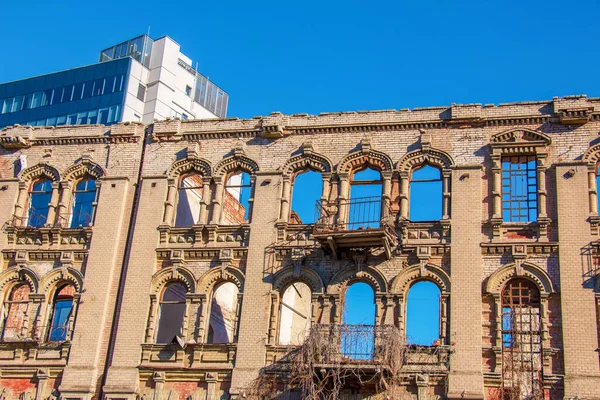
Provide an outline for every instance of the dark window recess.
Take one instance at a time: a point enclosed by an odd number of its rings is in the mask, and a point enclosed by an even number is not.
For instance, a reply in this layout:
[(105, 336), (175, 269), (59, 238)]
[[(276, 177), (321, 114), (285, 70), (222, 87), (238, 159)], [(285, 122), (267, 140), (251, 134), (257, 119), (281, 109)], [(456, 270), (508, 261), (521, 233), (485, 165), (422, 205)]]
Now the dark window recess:
[(185, 92), (187, 96), (191, 96), (192, 88), (190, 86), (186, 86), (185, 91)]
[(138, 86), (137, 97), (139, 100), (144, 101), (145, 101), (145, 99), (146, 87), (142, 84), (140, 83)]

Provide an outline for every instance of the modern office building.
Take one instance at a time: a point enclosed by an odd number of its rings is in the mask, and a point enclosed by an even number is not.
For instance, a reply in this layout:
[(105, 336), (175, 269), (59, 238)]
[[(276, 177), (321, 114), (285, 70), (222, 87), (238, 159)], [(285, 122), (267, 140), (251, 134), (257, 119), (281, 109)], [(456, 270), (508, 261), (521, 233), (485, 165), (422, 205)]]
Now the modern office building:
[(68, 70), (7, 83), (0, 84), (0, 128), (13, 125), (48, 126), (95, 124), (109, 125), (117, 122), (134, 121), (147, 123), (168, 118), (192, 119), (225, 118), (229, 95), (193, 68), (191, 59), (180, 52), (180, 45), (167, 36), (154, 41), (146, 34), (101, 51), (98, 63)]

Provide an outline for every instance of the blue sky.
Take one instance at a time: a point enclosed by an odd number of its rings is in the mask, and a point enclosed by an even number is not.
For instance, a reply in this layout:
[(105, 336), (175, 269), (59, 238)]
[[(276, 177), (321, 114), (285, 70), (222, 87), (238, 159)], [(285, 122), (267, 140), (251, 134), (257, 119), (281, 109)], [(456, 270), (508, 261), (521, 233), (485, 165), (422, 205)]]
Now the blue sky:
[(377, 109), (394, 109), (476, 102), (485, 103), (550, 99), (554, 96), (585, 93), (589, 96), (600, 96), (600, 80), (596, 77), (599, 63), (597, 16), (600, 10), (600, 2), (582, 0), (572, 3), (553, 1), (460, 2), (440, 1), (347, 1), (259, 2), (147, 1), (143, 3), (122, 1), (83, 2), (75, 1), (32, 0), (21, 2), (4, 2), (0, 32), (4, 38), (0, 68), (0, 82), (42, 74), (95, 62), (101, 49), (145, 32), (151, 26), (151, 37), (168, 34), (181, 44), (183, 52), (199, 63), (199, 69), (230, 94), (229, 116), (250, 117), (277, 111), (289, 113)]

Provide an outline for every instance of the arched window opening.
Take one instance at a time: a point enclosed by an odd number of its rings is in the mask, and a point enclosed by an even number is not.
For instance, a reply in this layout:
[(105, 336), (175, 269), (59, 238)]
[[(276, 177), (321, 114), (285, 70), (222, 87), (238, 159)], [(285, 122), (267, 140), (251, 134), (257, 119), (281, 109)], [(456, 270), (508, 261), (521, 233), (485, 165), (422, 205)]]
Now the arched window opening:
[(188, 227), (198, 223), (200, 215), (200, 204), (202, 200), (203, 180), (201, 175), (195, 173), (191, 173), (181, 177), (179, 182), (177, 206), (176, 212), (175, 227)]
[(427, 346), (431, 346), (440, 338), (441, 296), (441, 291), (437, 285), (429, 281), (420, 281), (412, 285), (408, 291), (407, 300), (406, 339), (408, 344)]
[(229, 175), (226, 182), (223, 203), (222, 224), (235, 225), (249, 222), (250, 215), (250, 205), (249, 201), (251, 193), (251, 182), (250, 175), (246, 172), (237, 172)]
[(231, 282), (225, 282), (216, 287), (213, 293), (211, 305), (210, 318), (207, 342), (217, 344), (232, 343), (234, 340), (237, 317), (238, 295), (239, 291), (236, 285)]
[(308, 285), (302, 282), (296, 282), (289, 286), (284, 292), (281, 301), (280, 325), (279, 334), (279, 344), (284, 345), (301, 345), (308, 334), (311, 324), (312, 309), (311, 308), (311, 291)]
[(370, 228), (379, 228), (381, 220), (382, 192), (382, 177), (380, 171), (368, 167), (354, 172), (350, 184), (350, 203), (348, 219), (348, 230), (354, 230)]
[(343, 314), (343, 322), (341, 336), (341, 352), (343, 356), (353, 359), (364, 360), (372, 360), (374, 355), (374, 342), (375, 338), (374, 334), (375, 316), (376, 309), (375, 304), (374, 292), (370, 285), (363, 282), (357, 282), (348, 287), (344, 295)]
[(439, 221), (442, 217), (442, 209), (443, 195), (441, 170), (428, 164), (426, 164), (413, 170), (411, 175), (410, 184), (410, 221)]
[(50, 318), (51, 322), (48, 339), (50, 342), (66, 341), (69, 329), (69, 323), (73, 309), (73, 300), (75, 292), (75, 288), (71, 285), (66, 285), (57, 291), (54, 297), (52, 313)]
[(160, 312), (156, 342), (160, 344), (171, 343), (177, 337), (181, 338), (184, 318), (186, 309), (186, 298), (187, 290), (184, 284), (180, 282), (175, 282), (168, 285), (163, 292), (160, 304)]
[(5, 301), (3, 307), (3, 320), (2, 339), (5, 341), (16, 341), (25, 339), (26, 335), (24, 331), (29, 303), (30, 287), (26, 284), (21, 284), (14, 287)]
[(321, 173), (310, 170), (296, 175), (293, 183), (291, 205), (291, 211), (289, 221), (292, 224), (311, 224), (316, 222), (316, 217), (315, 207), (321, 196), (322, 192), (322, 177)]
[(77, 183), (73, 196), (73, 210), (70, 227), (75, 228), (88, 226), (92, 224), (94, 215), (97, 190), (96, 180), (91, 177), (86, 177)]
[(524, 279), (512, 279), (507, 283), (502, 292), (502, 327), (503, 387), (518, 388), (523, 396), (528, 396), (542, 389), (539, 373), (542, 367), (541, 352), (540, 296), (539, 290), (531, 281)]
[(52, 181), (46, 178), (42, 178), (33, 182), (30, 188), (29, 197), (30, 198), (28, 211), (27, 226), (37, 228), (45, 226), (48, 222), (52, 222), (47, 220), (52, 193)]

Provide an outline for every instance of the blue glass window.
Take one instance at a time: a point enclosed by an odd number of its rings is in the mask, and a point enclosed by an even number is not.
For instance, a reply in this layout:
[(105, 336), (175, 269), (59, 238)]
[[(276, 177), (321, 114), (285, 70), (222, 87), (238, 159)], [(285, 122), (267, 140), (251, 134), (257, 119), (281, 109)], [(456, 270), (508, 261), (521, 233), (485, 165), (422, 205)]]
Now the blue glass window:
[(95, 179), (87, 177), (77, 183), (74, 193), (73, 210), (70, 227), (75, 228), (88, 226), (93, 223), (94, 205), (95, 201), (96, 201), (97, 187)]
[(49, 89), (44, 91), (43, 90), (42, 94), (40, 106), (45, 106), (53, 104), (53, 97), (54, 91), (53, 89)]
[(32, 94), (31, 101), (31, 107), (29, 108), (36, 108), (41, 106), (42, 104), (42, 102), (43, 92), (36, 92)]
[(502, 157), (502, 200), (503, 220), (507, 222), (528, 222), (537, 220), (537, 180), (536, 161), (535, 156), (513, 156), (513, 157)]
[(20, 95), (15, 97), (12, 106), (12, 112), (16, 112), (21, 111), (23, 103), (23, 96)]
[(30, 194), (30, 200), (28, 214), (28, 220), (27, 225), (36, 228), (43, 227), (47, 222), (48, 211), (52, 193), (52, 181), (46, 178), (42, 178), (34, 182), (31, 187)]
[(51, 327), (49, 337), (49, 341), (54, 342), (66, 340), (69, 326), (69, 321), (73, 308), (73, 298), (59, 298), (57, 297), (54, 303), (54, 307)]
[(2, 103), (1, 114), (10, 113), (12, 109), (13, 98), (12, 97), (10, 98), (4, 99)]
[(104, 79), (99, 79), (93, 82), (92, 96), (99, 96), (103, 94), (104, 92)]
[(22, 109), (25, 110), (32, 108), (32, 94), (28, 94), (23, 96), (23, 102)]
[(437, 168), (426, 164), (412, 171), (410, 183), (410, 221), (436, 221), (442, 219), (442, 182), (441, 171)]
[(62, 103), (69, 102), (71, 101), (73, 97), (74, 85), (68, 85), (64, 87), (64, 90), (62, 98)]
[(73, 101), (79, 100), (83, 98), (84, 89), (85, 83), (81, 82), (74, 85), (73, 95), (72, 100)]

